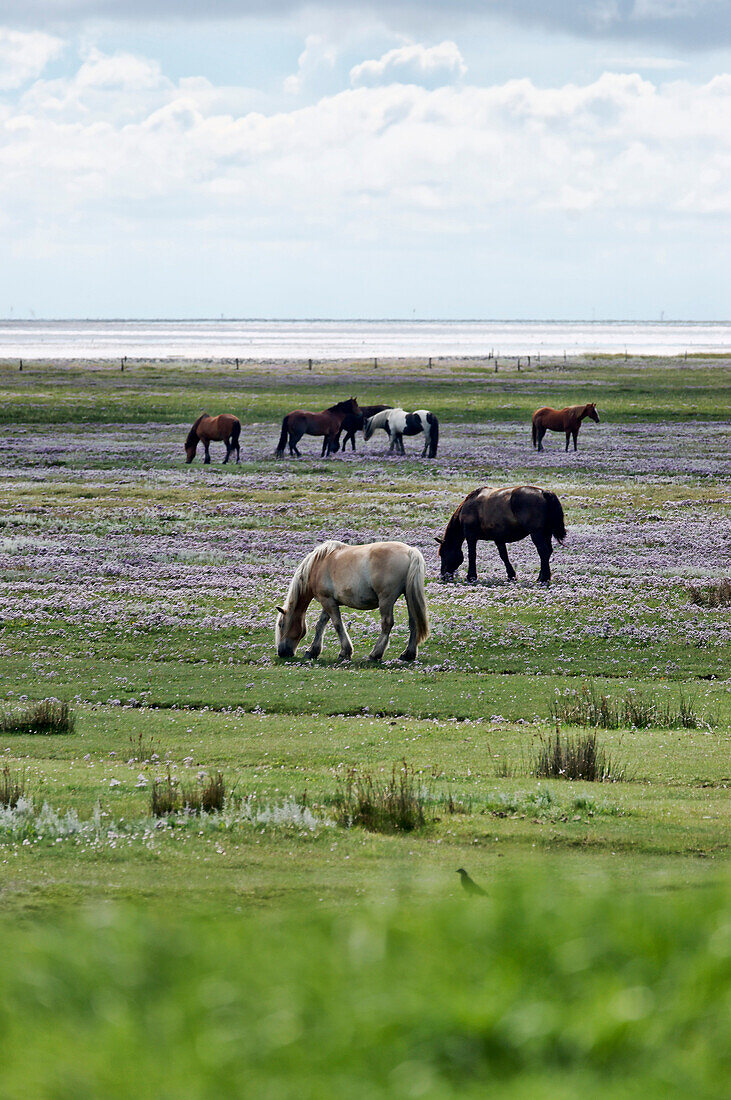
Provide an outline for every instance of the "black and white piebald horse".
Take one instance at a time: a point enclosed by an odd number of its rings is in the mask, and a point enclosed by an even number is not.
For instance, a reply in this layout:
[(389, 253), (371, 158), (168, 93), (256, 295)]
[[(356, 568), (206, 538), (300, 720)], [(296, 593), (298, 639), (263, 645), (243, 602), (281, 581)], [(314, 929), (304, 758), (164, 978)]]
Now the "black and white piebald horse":
[(369, 418), (364, 425), (364, 439), (370, 439), (376, 429), (381, 428), (388, 434), (390, 441), (389, 451), (404, 454), (403, 436), (413, 436), (424, 432), (425, 439), (422, 457), (436, 457), (439, 437), (439, 422), (436, 414), (424, 409), (408, 413), (401, 407), (384, 410)]

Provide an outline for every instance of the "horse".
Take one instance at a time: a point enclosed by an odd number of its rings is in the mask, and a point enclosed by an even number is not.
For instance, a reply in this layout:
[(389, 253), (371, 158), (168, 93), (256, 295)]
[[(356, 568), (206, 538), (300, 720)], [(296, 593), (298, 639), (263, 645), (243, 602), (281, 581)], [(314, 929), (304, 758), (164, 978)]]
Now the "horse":
[(306, 612), (311, 600), (316, 599), (323, 606), (312, 642), (306, 653), (307, 658), (316, 659), (321, 654), (323, 635), (331, 620), (341, 643), (339, 658), (350, 660), (354, 648), (342, 620), (340, 608), (345, 606), (361, 610), (379, 609), (381, 616), (381, 633), (368, 659), (379, 661), (385, 652), (394, 623), (393, 608), (397, 599), (403, 595), (408, 609), (409, 637), (407, 646), (399, 659), (412, 662), (418, 656), (418, 646), (429, 636), (429, 619), (424, 587), (425, 563), (420, 551), (401, 542), (381, 542), (350, 546), (331, 539), (316, 547), (299, 565), (290, 584), (284, 607), (279, 607), (274, 634), (279, 657), (292, 657), (306, 632)]
[(495, 542), (510, 581), (515, 580), (516, 574), (507, 554), (506, 544), (518, 541), (530, 536), (539, 554), (541, 565), (538, 581), (548, 585), (551, 579), (550, 562), (553, 536), (560, 544), (566, 536), (563, 508), (555, 493), (532, 486), (518, 486), (513, 488), (493, 489), (486, 487), (476, 489), (465, 498), (452, 515), (443, 536), (436, 539), (440, 546), (441, 577), (443, 581), (451, 579), (464, 560), (462, 545), (466, 539), (468, 548), (468, 566), (467, 581), (474, 584), (477, 580), (476, 545), (479, 540)]
[(347, 415), (357, 416), (359, 409), (356, 398), (352, 397), (346, 401), (342, 401), (319, 413), (299, 409), (289, 413), (283, 418), (280, 438), (276, 450), (277, 457), (282, 457), (288, 441), (290, 455), (302, 456), (296, 445), (303, 435), (324, 436), (321, 457), (337, 452), (340, 446), (338, 438), (344, 420)]
[(543, 450), (542, 442), (547, 430), (557, 431), (564, 431), (566, 440), (565, 451), (568, 452), (570, 439), (573, 436), (574, 451), (577, 451), (577, 437), (582, 420), (588, 417), (596, 423), (600, 422), (595, 403), (590, 403), (585, 405), (572, 406), (559, 410), (555, 410), (549, 407), (542, 407), (535, 411), (532, 418), (532, 439), (533, 445), (539, 452)]
[(210, 464), (209, 444), (213, 441), (224, 441), (227, 449), (223, 464), (227, 463), (233, 452), (236, 451), (236, 463), (240, 462), (240, 453), (239, 438), (241, 430), (241, 421), (232, 414), (222, 414), (212, 417), (204, 412), (192, 425), (185, 442), (186, 464), (191, 463), (196, 454), (198, 443), (202, 442), (205, 450), (204, 463)]
[(410, 436), (423, 432), (425, 437), (424, 446), (421, 457), (436, 457), (439, 437), (439, 422), (437, 416), (428, 410), (418, 410), (409, 414), (402, 408), (398, 407), (380, 412), (368, 419), (364, 426), (364, 439), (369, 440), (377, 428), (383, 429), (390, 438), (389, 452), (404, 454), (403, 435)]
[(352, 450), (355, 451), (355, 435), (357, 431), (364, 430), (365, 421), (377, 413), (390, 409), (391, 407), (386, 405), (382, 405), (361, 406), (358, 414), (348, 414), (344, 419), (342, 427), (345, 432), (345, 436), (342, 445), (342, 450), (345, 451), (348, 441), (351, 441)]

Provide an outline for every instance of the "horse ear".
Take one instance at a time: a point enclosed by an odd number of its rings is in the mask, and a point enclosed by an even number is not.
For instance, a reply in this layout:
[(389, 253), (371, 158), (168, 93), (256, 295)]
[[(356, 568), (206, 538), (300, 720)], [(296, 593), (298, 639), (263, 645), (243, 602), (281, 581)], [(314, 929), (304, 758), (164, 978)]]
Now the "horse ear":
[(441, 537), (435, 536), (435, 541), (441, 546), (443, 543), (443, 538)]
[(285, 615), (286, 615), (286, 611), (283, 607), (277, 606), (277, 610), (280, 614)]

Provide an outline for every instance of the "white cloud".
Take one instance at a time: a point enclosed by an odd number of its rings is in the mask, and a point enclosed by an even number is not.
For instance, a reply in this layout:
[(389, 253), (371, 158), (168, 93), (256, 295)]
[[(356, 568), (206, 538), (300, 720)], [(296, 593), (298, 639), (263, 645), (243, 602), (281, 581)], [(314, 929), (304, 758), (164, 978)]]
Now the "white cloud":
[(60, 39), (41, 32), (32, 32), (24, 33), (0, 27), (0, 90), (7, 90), (17, 88), (38, 77), (43, 71), (48, 63), (62, 52), (64, 44)]
[(452, 83), (462, 78), (467, 71), (460, 50), (453, 41), (445, 41), (438, 45), (430, 47), (419, 44), (410, 44), (390, 50), (379, 59), (365, 61), (353, 67), (350, 72), (351, 84), (355, 87), (371, 87), (389, 83), (416, 84), (432, 88)]
[(305, 47), (298, 59), (298, 67), (297, 72), (287, 77), (284, 82), (284, 91), (291, 95), (299, 95), (307, 83), (317, 71), (323, 67), (332, 69), (335, 63), (337, 52), (335, 46), (320, 35), (311, 34), (306, 37)]
[(238, 95), (199, 79), (174, 83), (143, 59), (93, 53), (68, 80), (40, 81), (0, 115), (0, 206), (6, 217), (0, 236), (18, 250), (46, 238), (54, 249), (103, 230), (131, 246), (147, 247), (151, 241), (190, 241), (191, 254), (215, 239), (231, 242), (364, 242), (471, 238), (513, 219), (551, 219), (554, 213), (662, 223), (731, 213), (731, 75), (720, 76), (702, 86), (679, 81), (659, 85), (633, 74), (606, 73), (594, 82), (541, 88), (525, 78), (485, 88), (459, 84), (430, 89), (410, 83), (346, 89), (312, 105), (278, 113), (240, 112)]

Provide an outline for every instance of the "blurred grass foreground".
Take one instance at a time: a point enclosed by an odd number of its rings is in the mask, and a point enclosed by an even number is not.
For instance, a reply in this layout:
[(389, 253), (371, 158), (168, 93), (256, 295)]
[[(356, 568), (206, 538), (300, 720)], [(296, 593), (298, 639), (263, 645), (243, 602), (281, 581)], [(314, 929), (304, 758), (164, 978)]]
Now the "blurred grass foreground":
[(0, 1093), (5, 1100), (86, 1098), (357, 1097), (622, 1097), (726, 1097), (731, 1073), (731, 892), (728, 881), (681, 891), (625, 894), (600, 877), (581, 886), (535, 871), (488, 884), (488, 897), (415, 902), (384, 888), (383, 901), (338, 911), (192, 915), (110, 906), (0, 929), (4, 957), (0, 973)]

